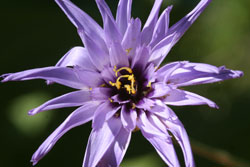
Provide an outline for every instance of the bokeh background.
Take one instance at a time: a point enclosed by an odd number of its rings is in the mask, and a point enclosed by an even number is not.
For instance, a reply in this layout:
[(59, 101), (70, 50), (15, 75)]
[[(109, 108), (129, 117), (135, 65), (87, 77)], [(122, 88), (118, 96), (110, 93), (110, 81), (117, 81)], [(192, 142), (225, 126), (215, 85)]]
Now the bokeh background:
[[(184, 124), (189, 135), (192, 143), (195, 160), (198, 167), (221, 167), (225, 166), (240, 167), (249, 166), (250, 158), (250, 77), (249, 73), (250, 69), (250, 0), (214, 0), (174, 48), (167, 57), (165, 62), (180, 60), (186, 60), (211, 64), (218, 66), (225, 65), (229, 68), (244, 71), (245, 75), (243, 78), (213, 84), (190, 87), (188, 89), (213, 100), (220, 106), (220, 110), (212, 109), (206, 106), (184, 107), (177, 107), (173, 108)], [(1, 61), (0, 74), (20, 71), (32, 68), (52, 66), (71, 48), (77, 45), (82, 45), (75, 28), (66, 17), (53, 0), (13, 0), (9, 1), (2, 1), (0, 7)], [(0, 167), (26, 167), (31, 166), (30, 160), (33, 153), (52, 131), (72, 112), (74, 108), (61, 109), (54, 111), (47, 111), (31, 117), (27, 115), (27, 111), (52, 98), (72, 90), (59, 85), (46, 86), (45, 82), (40, 80), (35, 81), (0, 83), (0, 100), (1, 106), (0, 115)], [(50, 167), (54, 166), (67, 167), (81, 166), (89, 133), (91, 129), (90, 123), (83, 126), (75, 128), (61, 138), (52, 150), (38, 163), (37, 167)], [(126, 167), (160, 167), (165, 165), (151, 146), (142, 136), (139, 131), (133, 134), (131, 143), (121, 166)], [(175, 5), (171, 13), (171, 25), (190, 11), (200, 0), (165, 0), (162, 9), (171, 4)], [(132, 12), (133, 17), (140, 17), (144, 23), (153, 4), (153, 0), (134, 0)], [(102, 24), (101, 18), (96, 6), (94, 0), (73, 0), (73, 2), (93, 17), (98, 23)], [(114, 13), (118, 2), (117, 0), (106, 0)], [(181, 161), (183, 159), (180, 147), (175, 145)]]

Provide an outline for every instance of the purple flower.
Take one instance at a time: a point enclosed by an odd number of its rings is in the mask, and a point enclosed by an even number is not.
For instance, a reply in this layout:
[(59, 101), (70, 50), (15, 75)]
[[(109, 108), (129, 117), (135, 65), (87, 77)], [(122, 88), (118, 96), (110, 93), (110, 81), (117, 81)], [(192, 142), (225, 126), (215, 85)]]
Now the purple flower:
[(179, 88), (185, 86), (217, 82), (242, 76), (243, 72), (230, 70), (223, 66), (218, 68), (211, 65), (199, 63), (191, 63), (187, 61), (173, 62), (160, 67), (162, 62), (170, 50), (203, 11), (211, 0), (202, 0), (189, 14), (169, 28), (169, 16), (172, 6), (165, 9), (159, 17), (158, 16), (162, 0), (156, 0), (149, 16), (143, 28), (140, 19), (131, 19), (131, 12), (132, 0), (120, 0), (115, 20), (105, 0), (95, 0), (103, 18), (103, 29), (89, 16), (68, 0), (55, 0), (70, 20), (76, 27), (85, 47), (75, 47), (63, 56), (56, 66), (33, 69), (4, 75), (2, 82), (38, 79), (44, 79), (49, 84), (58, 83), (78, 90), (52, 99), (30, 111), (28, 115), (33, 115), (46, 110), (68, 107), (79, 107), (69, 115), (67, 119), (45, 140), (31, 158), (34, 165), (50, 151), (61, 136), (71, 129), (92, 120), (92, 131), (89, 138), (83, 163), (83, 167), (96, 167), (119, 166), (124, 156), (130, 141), (132, 131), (139, 128), (144, 137), (151, 143), (165, 163), (172, 167), (180, 167), (173, 145), (169, 131), (173, 134), (183, 151), (186, 167), (195, 167), (189, 140), (185, 128), (169, 106), (202, 105), (207, 105), (213, 108), (218, 108), (215, 103), (206, 98)]

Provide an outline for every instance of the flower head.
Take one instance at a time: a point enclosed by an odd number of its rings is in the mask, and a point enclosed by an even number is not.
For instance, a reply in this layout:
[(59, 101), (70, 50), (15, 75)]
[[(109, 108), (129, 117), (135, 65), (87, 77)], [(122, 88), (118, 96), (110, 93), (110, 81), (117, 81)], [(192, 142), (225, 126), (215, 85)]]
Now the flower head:
[(48, 84), (58, 83), (78, 90), (52, 99), (29, 112), (30, 116), (43, 111), (66, 107), (79, 106), (68, 117), (42, 144), (34, 154), (31, 161), (35, 164), (49, 152), (62, 135), (71, 129), (92, 120), (92, 131), (90, 135), (83, 163), (83, 167), (119, 166), (124, 156), (130, 140), (132, 131), (137, 128), (141, 131), (143, 136), (150, 142), (167, 165), (175, 167), (180, 166), (173, 145), (169, 131), (176, 138), (183, 151), (186, 166), (191, 167), (195, 166), (188, 137), (183, 125), (169, 106), (200, 105), (207, 105), (217, 109), (217, 104), (208, 99), (178, 88), (191, 85), (211, 83), (239, 77), (244, 74), (240, 71), (235, 71), (206, 64), (183, 61), (170, 63), (160, 67), (160, 65), (170, 50), (207, 6), (211, 0), (202, 0), (189, 14), (169, 28), (169, 16), (172, 6), (165, 9), (158, 18), (159, 12), (162, 0), (156, 0), (149, 16), (143, 28), (140, 19), (131, 18), (131, 12), (132, 0), (120, 0), (115, 19), (104, 0), (95, 0), (103, 18), (103, 29), (89, 16), (68, 0), (55, 0), (70, 20), (76, 27), (85, 47), (75, 47), (65, 54), (55, 66), (28, 70), (4, 75), (2, 82), (38, 79), (45, 79)]

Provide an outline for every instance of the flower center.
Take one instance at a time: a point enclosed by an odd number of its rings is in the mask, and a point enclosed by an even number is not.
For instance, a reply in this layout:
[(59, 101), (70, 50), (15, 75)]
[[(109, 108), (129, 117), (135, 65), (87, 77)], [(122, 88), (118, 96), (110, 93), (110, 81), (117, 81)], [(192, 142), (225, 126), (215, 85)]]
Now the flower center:
[[(110, 85), (113, 86), (115, 86), (119, 91), (122, 87), (123, 88), (130, 94), (134, 94), (132, 95), (136, 94), (136, 82), (132, 69), (128, 67), (124, 67), (117, 69), (116, 65), (115, 67), (114, 65), (114, 69), (113, 69), (117, 78), (115, 83), (114, 83), (110, 81), (109, 82)], [(118, 73), (120, 72), (123, 71), (127, 73), (128, 74), (122, 75), (121, 74), (118, 78)]]

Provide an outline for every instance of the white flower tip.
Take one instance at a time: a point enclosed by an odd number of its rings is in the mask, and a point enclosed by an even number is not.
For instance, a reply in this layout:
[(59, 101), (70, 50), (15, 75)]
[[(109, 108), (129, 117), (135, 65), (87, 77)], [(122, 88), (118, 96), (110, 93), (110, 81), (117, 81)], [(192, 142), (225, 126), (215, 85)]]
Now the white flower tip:
[(32, 158), (30, 162), (32, 162), (32, 165), (35, 166), (38, 162), (38, 161)]
[(209, 106), (209, 107), (217, 109), (219, 109), (219, 107), (216, 103), (213, 102), (208, 104)]
[(54, 82), (47, 80), (46, 83), (48, 85), (50, 85), (54, 83)]
[(36, 114), (34, 111), (34, 109), (33, 109), (29, 111), (28, 110), (28, 115), (32, 116)]
[(244, 74), (244, 72), (240, 71), (234, 71), (234, 72), (237, 78), (238, 77), (242, 77)]
[(0, 76), (0, 78), (3, 78), (3, 80), (1, 80), (2, 83), (7, 82), (9, 81), (8, 76), (11, 74), (4, 74)]
[(219, 106), (215, 104), (214, 103), (214, 107), (212, 108), (219, 109)]

